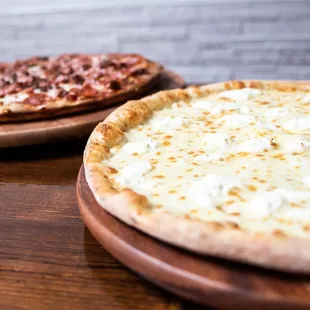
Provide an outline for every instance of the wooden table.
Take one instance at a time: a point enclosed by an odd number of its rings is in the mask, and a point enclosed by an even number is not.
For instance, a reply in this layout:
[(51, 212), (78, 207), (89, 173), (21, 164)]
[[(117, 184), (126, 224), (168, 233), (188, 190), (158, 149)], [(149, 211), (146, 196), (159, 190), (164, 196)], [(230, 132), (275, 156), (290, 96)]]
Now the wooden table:
[(75, 188), (76, 177), (81, 164), (85, 140), (59, 144), (7, 149), (0, 149), (0, 310), (13, 309), (95, 309), (114, 310), (147, 309), (158, 310), (205, 309), (182, 300), (156, 287), (138, 276), (119, 263), (101, 247), (85, 227), (80, 217), (76, 201)]

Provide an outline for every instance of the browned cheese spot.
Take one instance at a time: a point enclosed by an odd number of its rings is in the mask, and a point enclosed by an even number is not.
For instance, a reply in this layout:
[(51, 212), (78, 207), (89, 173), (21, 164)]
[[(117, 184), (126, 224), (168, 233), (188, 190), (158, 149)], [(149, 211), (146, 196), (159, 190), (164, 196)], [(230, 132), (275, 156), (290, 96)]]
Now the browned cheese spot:
[(240, 229), (239, 225), (237, 223), (231, 222), (227, 222), (226, 224), (229, 228), (234, 229)]
[(272, 156), (274, 157), (272, 158), (278, 159), (283, 161), (284, 159), (285, 161), (285, 157), (284, 154), (277, 154)]
[(222, 230), (224, 227), (225, 226), (221, 223), (217, 222), (213, 222), (209, 224), (212, 224), (213, 228), (218, 231), (218, 230)]
[(233, 200), (229, 200), (224, 203), (227, 205), (229, 205), (235, 203), (235, 201)]
[(152, 178), (163, 179), (166, 177), (163, 175), (156, 175)]
[(275, 142), (272, 140), (271, 142), (271, 146), (272, 146), (276, 149), (280, 148), (279, 147), (279, 144)]
[(279, 238), (283, 238), (287, 237), (285, 233), (281, 230), (279, 229), (277, 229), (272, 232), (274, 236), (275, 236)]
[(229, 197), (230, 196), (236, 197), (240, 199), (240, 201), (245, 201), (241, 196), (236, 190), (230, 190), (228, 193)]
[(231, 213), (230, 214), (230, 215), (235, 216), (240, 216), (240, 213), (238, 212), (233, 212)]
[(303, 226), (303, 230), (306, 232), (310, 231), (310, 224), (305, 225)]
[(105, 172), (108, 174), (114, 174), (118, 173), (118, 170), (112, 167), (105, 167)]
[(254, 192), (254, 191), (258, 190), (256, 189), (258, 188), (253, 185), (249, 185), (247, 186), (249, 190)]
[(295, 203), (291, 202), (290, 205), (291, 207), (296, 208), (300, 208), (300, 205), (299, 205)]
[(220, 97), (219, 99), (225, 101), (230, 102), (234, 102), (236, 101), (231, 98), (224, 97)]

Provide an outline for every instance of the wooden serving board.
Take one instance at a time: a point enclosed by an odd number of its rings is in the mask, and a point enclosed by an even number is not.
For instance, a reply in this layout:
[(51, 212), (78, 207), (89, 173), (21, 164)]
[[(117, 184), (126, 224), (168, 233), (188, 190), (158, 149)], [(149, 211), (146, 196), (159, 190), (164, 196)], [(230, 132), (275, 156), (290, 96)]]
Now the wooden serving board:
[(144, 277), (158, 285), (178, 295), (218, 309), (249, 309), (253, 310), (260, 309), (310, 309), (310, 276), (283, 273), (209, 257), (197, 255), (161, 242), (124, 224), (106, 212), (95, 200), (86, 182), (83, 165), (80, 170), (77, 182), (77, 197), (81, 215), (86, 225), (101, 245), (120, 261)]
[[(121, 104), (104, 109), (80, 114), (76, 114), (50, 119), (35, 121), (8, 123), (0, 124), (0, 148), (30, 145), (56, 142), (88, 136), (97, 124), (108, 116), (108, 115)], [(176, 74), (168, 71), (164, 71), (158, 84), (149, 94), (162, 90), (177, 88), (181, 88), (185, 86), (183, 78)]]

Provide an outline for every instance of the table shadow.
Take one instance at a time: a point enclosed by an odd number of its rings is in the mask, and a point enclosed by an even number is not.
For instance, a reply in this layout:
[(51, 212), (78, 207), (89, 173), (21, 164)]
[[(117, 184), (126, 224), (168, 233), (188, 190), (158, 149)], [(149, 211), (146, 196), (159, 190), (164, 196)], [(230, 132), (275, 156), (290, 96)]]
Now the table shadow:
[(69, 157), (82, 154), (86, 144), (87, 140), (86, 138), (81, 138), (76, 140), (57, 143), (36, 145), (32, 145), (20, 147), (16, 147), (6, 148), (0, 149), (0, 161), (10, 162), (23, 160), (24, 161), (37, 161), (43, 159), (60, 158)]
[[(132, 278), (133, 283), (129, 284), (126, 289), (130, 289), (131, 286), (133, 297), (136, 290), (136, 285), (142, 285), (147, 295), (151, 293), (161, 299), (166, 300), (169, 305), (166, 309), (177, 310), (213, 310), (191, 302), (178, 297), (156, 286), (125, 266), (120, 263), (105, 250), (101, 245), (93, 236), (86, 226), (84, 226), (84, 248), (85, 258), (94, 278), (101, 283), (101, 288), (115, 300), (119, 298), (117, 292), (118, 290), (110, 285), (106, 285), (109, 280), (110, 279), (102, 277), (103, 270), (107, 270), (110, 268), (115, 269), (119, 269), (119, 272), (128, 273), (128, 277)], [(107, 257), (108, 254), (111, 259), (111, 264), (102, 264), (102, 258)], [(123, 305), (123, 308), (118, 309), (130, 310), (127, 305)], [(98, 272), (100, 269), (102, 272)], [(171, 301), (171, 304), (168, 302)]]

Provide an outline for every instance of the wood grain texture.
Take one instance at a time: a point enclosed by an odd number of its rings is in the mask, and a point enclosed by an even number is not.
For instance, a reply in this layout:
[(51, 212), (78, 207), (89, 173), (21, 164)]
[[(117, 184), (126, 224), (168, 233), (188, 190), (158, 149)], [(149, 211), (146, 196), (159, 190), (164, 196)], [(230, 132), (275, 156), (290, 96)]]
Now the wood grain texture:
[[(106, 118), (118, 105), (114, 105), (104, 110), (82, 113), (51, 119), (35, 121), (8, 123), (4, 123), (0, 125), (0, 147), (7, 147), (31, 145), (38, 144), (56, 142), (79, 138), (88, 136), (97, 124), (99, 122)], [(153, 93), (161, 90), (184, 87), (185, 83), (183, 79), (178, 75), (168, 71), (164, 71), (160, 78), (159, 82), (150, 93)]]
[(145, 310), (149, 309), (162, 310), (199, 310), (203, 308), (184, 301), (156, 287), (135, 274), (114, 259), (93, 237), (85, 227), (80, 217), (76, 201), (75, 184), (78, 170), (82, 162), (82, 152), (86, 143), (86, 139), (67, 143), (0, 149), (0, 310), (31, 310), (36, 309), (51, 310), (55, 309), (78, 310), (98, 309), (107, 310)]
[(146, 278), (163, 287), (179, 295), (201, 303), (222, 309), (310, 309), (310, 277), (277, 272), (199, 255), (193, 254), (156, 240), (124, 224), (106, 212), (95, 200), (86, 182), (84, 170), (82, 165), (77, 182), (77, 196), (81, 214), (86, 224), (98, 241), (119, 260)]

